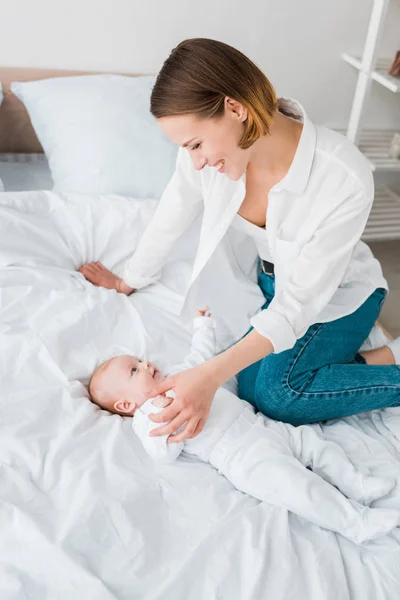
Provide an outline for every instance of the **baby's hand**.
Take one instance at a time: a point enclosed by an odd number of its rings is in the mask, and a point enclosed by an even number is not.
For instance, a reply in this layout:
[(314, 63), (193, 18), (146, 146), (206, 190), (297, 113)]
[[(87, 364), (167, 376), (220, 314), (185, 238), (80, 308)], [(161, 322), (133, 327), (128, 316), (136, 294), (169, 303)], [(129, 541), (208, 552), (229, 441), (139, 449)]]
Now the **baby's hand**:
[(209, 307), (207, 306), (203, 309), (197, 309), (195, 312), (195, 316), (204, 316), (211, 317), (211, 314), (209, 310), (208, 311)]

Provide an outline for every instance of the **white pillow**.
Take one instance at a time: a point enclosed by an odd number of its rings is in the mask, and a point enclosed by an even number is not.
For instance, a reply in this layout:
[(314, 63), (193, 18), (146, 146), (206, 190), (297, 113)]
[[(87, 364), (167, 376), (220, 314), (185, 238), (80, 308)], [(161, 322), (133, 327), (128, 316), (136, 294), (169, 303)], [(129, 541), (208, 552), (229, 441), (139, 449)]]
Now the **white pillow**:
[(133, 77), (112, 74), (54, 78), (29, 82), (13, 82), (10, 89), (25, 104), (37, 136), (41, 143), (49, 163), (55, 191), (94, 194), (105, 194), (112, 193), (137, 197), (159, 199), (174, 171), (178, 147), (164, 135), (150, 111), (150, 94), (156, 78), (152, 75)]
[[(3, 96), (2, 85), (0, 82), (0, 107), (1, 105), (3, 100)], [(0, 178), (0, 192), (3, 192), (4, 190), (4, 186), (2, 181)]]
[(16, 191), (47, 190), (52, 190), (53, 185), (47, 160), (45, 155), (41, 153), (0, 153), (0, 177), (3, 182), (4, 188), (7, 192)]

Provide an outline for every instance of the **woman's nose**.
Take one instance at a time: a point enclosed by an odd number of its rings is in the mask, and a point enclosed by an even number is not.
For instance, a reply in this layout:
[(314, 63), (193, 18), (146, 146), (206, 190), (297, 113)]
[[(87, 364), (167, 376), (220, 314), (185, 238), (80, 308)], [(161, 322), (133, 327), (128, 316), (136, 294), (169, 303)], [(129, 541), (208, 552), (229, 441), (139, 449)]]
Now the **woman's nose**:
[(200, 170), (203, 169), (206, 164), (206, 160), (203, 160), (201, 161), (196, 164), (194, 164), (196, 170)]

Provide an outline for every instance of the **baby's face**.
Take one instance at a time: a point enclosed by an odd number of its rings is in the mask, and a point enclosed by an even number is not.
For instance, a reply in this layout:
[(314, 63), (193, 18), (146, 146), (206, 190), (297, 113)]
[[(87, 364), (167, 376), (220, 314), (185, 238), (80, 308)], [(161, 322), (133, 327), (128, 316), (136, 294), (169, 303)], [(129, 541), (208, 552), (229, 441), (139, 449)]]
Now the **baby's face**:
[(127, 355), (123, 355), (112, 359), (104, 372), (100, 373), (96, 387), (102, 400), (101, 405), (109, 409), (112, 407), (118, 411), (129, 415), (133, 415), (134, 411), (146, 401), (144, 394), (150, 390), (157, 383), (165, 379), (161, 372), (149, 361), (143, 361), (135, 356)]

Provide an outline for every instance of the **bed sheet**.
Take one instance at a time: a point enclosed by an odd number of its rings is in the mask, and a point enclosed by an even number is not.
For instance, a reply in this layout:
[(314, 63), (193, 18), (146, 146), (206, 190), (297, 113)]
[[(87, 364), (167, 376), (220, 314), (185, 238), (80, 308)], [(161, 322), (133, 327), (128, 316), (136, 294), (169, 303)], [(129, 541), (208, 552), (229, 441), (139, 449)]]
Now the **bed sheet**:
[[(194, 254), (195, 225), (179, 243), (158, 282), (128, 297), (90, 285), (76, 269), (85, 261), (98, 259), (108, 266), (119, 264), (135, 247), (158, 202), (113, 196), (64, 196), (48, 192), (0, 193), (0, 546), (0, 597), (4, 600), (81, 600), (259, 600), (267, 597), (276, 600), (397, 600), (400, 589), (400, 529), (361, 548), (280, 508), (271, 506), (239, 492), (211, 466), (183, 453), (174, 465), (154, 465), (131, 430), (130, 419), (108, 414), (89, 401), (86, 385), (94, 367), (114, 354), (131, 353), (148, 358), (163, 369), (182, 359), (189, 349), (190, 332), (180, 321), (179, 310)], [(390, 409), (316, 425), (327, 439), (336, 440), (359, 467), (397, 478), (397, 486), (389, 496), (373, 504), (377, 506), (400, 507), (400, 410)]]

